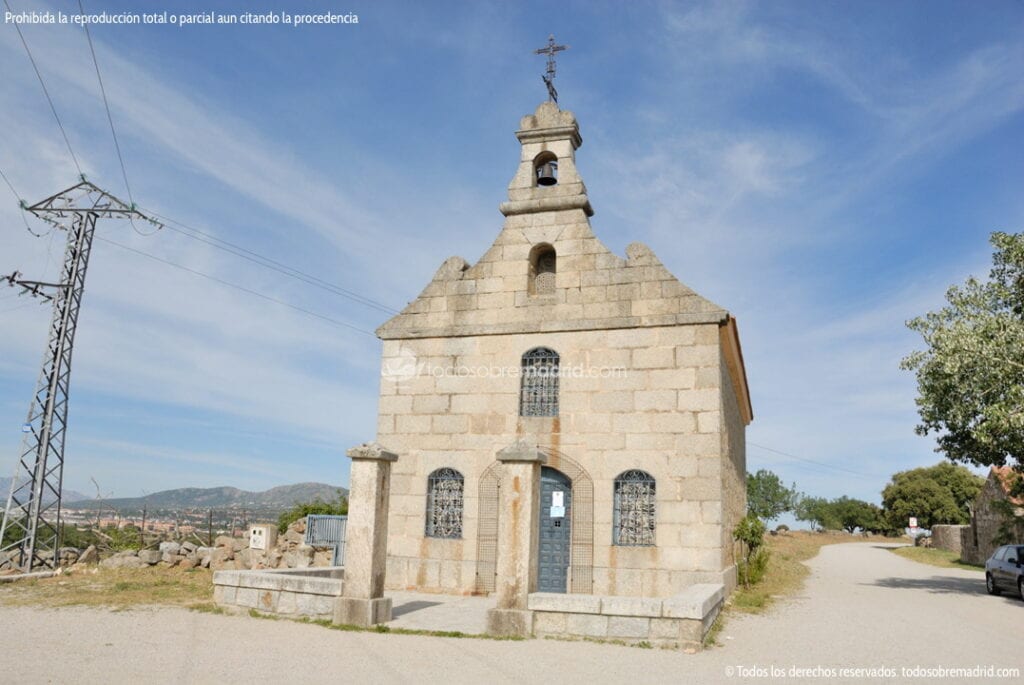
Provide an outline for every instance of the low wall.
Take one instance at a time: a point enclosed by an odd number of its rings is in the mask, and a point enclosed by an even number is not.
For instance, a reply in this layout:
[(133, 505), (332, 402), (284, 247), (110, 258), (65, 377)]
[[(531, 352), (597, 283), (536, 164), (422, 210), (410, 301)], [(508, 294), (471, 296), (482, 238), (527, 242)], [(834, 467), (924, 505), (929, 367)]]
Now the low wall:
[(325, 567), (327, 568), (248, 571), (218, 571), (214, 573), (214, 600), (217, 605), (229, 611), (241, 613), (253, 609), (266, 613), (289, 617), (333, 620), (338, 599), (342, 594), (344, 574), (343, 567)]
[(657, 646), (700, 648), (721, 608), (724, 598), (724, 587), (720, 584), (698, 584), (688, 588), (681, 594), (666, 599), (546, 593), (534, 593), (529, 596), (528, 607), (533, 616), (533, 634), (538, 637), (568, 637), (623, 641), (634, 643), (644, 642)]
[(941, 549), (956, 553), (959, 555), (962, 551), (962, 531), (970, 527), (963, 525), (934, 525), (931, 530), (931, 543), (932, 547)]

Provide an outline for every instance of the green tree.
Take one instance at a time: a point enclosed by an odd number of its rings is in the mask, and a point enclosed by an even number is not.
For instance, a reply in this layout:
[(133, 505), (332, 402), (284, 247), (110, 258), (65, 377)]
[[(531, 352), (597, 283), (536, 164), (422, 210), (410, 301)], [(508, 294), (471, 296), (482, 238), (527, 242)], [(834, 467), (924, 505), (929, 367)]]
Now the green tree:
[(797, 519), (811, 524), (812, 529), (839, 530), (842, 525), (831, 504), (827, 499), (818, 497), (801, 497), (796, 504), (794, 512)]
[(278, 524), (280, 533), (286, 532), (289, 525), (299, 519), (311, 514), (318, 515), (346, 515), (348, 511), (348, 500), (339, 490), (337, 499), (329, 502), (325, 502), (318, 498), (311, 502), (299, 503), (279, 516)]
[(982, 282), (972, 277), (962, 286), (952, 286), (946, 294), (947, 306), (909, 321), (907, 326), (922, 335), (927, 349), (913, 352), (901, 362), (902, 368), (916, 372), (919, 396), (917, 400), (921, 422), (917, 429), (918, 434), (937, 433), (938, 449), (952, 460), (984, 466), (1013, 463), (1017, 469), (1024, 469), (1024, 306), (1024, 233), (1012, 234), (997, 232), (990, 236), (995, 249), (989, 281)]
[(922, 527), (928, 528), (936, 524), (965, 524), (970, 522), (970, 507), (984, 484), (984, 479), (972, 473), (963, 466), (943, 462), (931, 467), (924, 467), (896, 473), (882, 493), (883, 506), (887, 520), (895, 527), (901, 529), (907, 525), (909, 517), (916, 516)]
[(748, 513), (737, 525), (733, 531), (733, 538), (742, 543), (745, 549), (743, 557), (738, 566), (739, 581), (747, 587), (760, 581), (766, 571), (770, 556), (768, 550), (763, 547), (766, 526), (759, 518), (752, 513)]
[(884, 512), (891, 525), (897, 528), (903, 528), (907, 526), (910, 517), (917, 517), (920, 527), (929, 528), (936, 524), (960, 524), (968, 522), (968, 518), (963, 514), (949, 490), (930, 478), (919, 477), (902, 479), (889, 484), (882, 492)]
[(778, 476), (769, 470), (762, 469), (753, 474), (747, 473), (747, 494), (748, 512), (765, 521), (774, 520), (783, 513), (793, 510), (799, 497), (795, 484), (790, 488), (786, 487)]
[(882, 520), (882, 510), (874, 504), (868, 502), (843, 496), (828, 503), (827, 506), (835, 520), (846, 531), (852, 533), (859, 529), (864, 531), (877, 532), (886, 528)]

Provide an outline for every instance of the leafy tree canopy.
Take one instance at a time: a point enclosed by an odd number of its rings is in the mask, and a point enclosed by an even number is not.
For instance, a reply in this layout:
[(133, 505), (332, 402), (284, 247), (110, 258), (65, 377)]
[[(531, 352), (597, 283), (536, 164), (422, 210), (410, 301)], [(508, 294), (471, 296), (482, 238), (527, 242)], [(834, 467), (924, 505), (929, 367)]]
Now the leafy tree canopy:
[(794, 512), (797, 519), (811, 524), (812, 529), (817, 528), (828, 530), (838, 530), (843, 527), (840, 520), (828, 499), (816, 497), (802, 497), (796, 504)]
[(837, 521), (842, 528), (851, 533), (858, 529), (865, 531), (877, 532), (888, 527), (882, 522), (882, 512), (880, 508), (873, 504), (862, 500), (850, 498), (844, 496), (827, 503), (835, 521)]
[[(956, 467), (950, 464), (941, 464), (935, 467), (916, 469), (895, 474), (882, 493), (884, 511), (890, 524), (898, 528), (906, 527), (910, 517), (917, 517), (920, 527), (929, 528), (936, 524), (964, 524), (970, 521), (968, 505), (976, 494), (984, 483), (983, 479), (975, 476), (963, 467)], [(947, 466), (960, 471), (949, 473)], [(955, 488), (950, 486), (949, 482), (955, 482)]]
[(788, 489), (776, 474), (768, 470), (761, 469), (754, 474), (747, 474), (747, 490), (748, 512), (763, 520), (769, 521), (775, 519), (783, 513), (793, 510), (799, 497), (795, 484)]
[(921, 422), (917, 428), (918, 434), (936, 433), (939, 450), (952, 460), (984, 466), (1010, 464), (1024, 470), (1024, 233), (1012, 234), (997, 232), (990, 237), (995, 250), (989, 281), (982, 282), (972, 277), (962, 286), (952, 286), (946, 294), (947, 306), (912, 320), (906, 325), (922, 335), (927, 349), (913, 352), (902, 361), (901, 368), (916, 371), (919, 396), (917, 400)]

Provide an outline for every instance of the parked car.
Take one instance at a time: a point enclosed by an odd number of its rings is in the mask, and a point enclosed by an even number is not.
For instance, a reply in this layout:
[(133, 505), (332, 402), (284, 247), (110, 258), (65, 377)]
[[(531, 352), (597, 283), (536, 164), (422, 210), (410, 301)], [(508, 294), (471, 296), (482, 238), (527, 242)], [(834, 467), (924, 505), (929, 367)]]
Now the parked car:
[(1002, 591), (1016, 591), (1024, 600), (1024, 545), (1007, 545), (997, 548), (992, 556), (986, 561), (986, 588), (989, 594), (998, 595)]

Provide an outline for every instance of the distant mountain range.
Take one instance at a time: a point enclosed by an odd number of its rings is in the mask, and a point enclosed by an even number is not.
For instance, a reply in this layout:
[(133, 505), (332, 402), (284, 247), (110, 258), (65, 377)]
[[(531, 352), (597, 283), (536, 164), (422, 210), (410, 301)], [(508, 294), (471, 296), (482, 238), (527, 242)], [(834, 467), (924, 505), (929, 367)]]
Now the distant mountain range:
[[(11, 483), (13, 479), (9, 477), (0, 477), (0, 512), (5, 507), (10, 491)], [(85, 500), (90, 499), (88, 496), (76, 491), (70, 490), (63, 490), (63, 503), (65, 504), (70, 501)]]
[(348, 490), (339, 486), (312, 482), (274, 487), (262, 492), (250, 492), (231, 487), (197, 488), (182, 488), (157, 492), (144, 497), (105, 499), (101, 501), (80, 496), (83, 501), (74, 501), (65, 490), (63, 507), (79, 509), (111, 508), (121, 510), (140, 510), (145, 507), (151, 510), (167, 509), (245, 508), (267, 510), (285, 510), (297, 503), (316, 500), (331, 501), (337, 499), (339, 492), (347, 497)]

